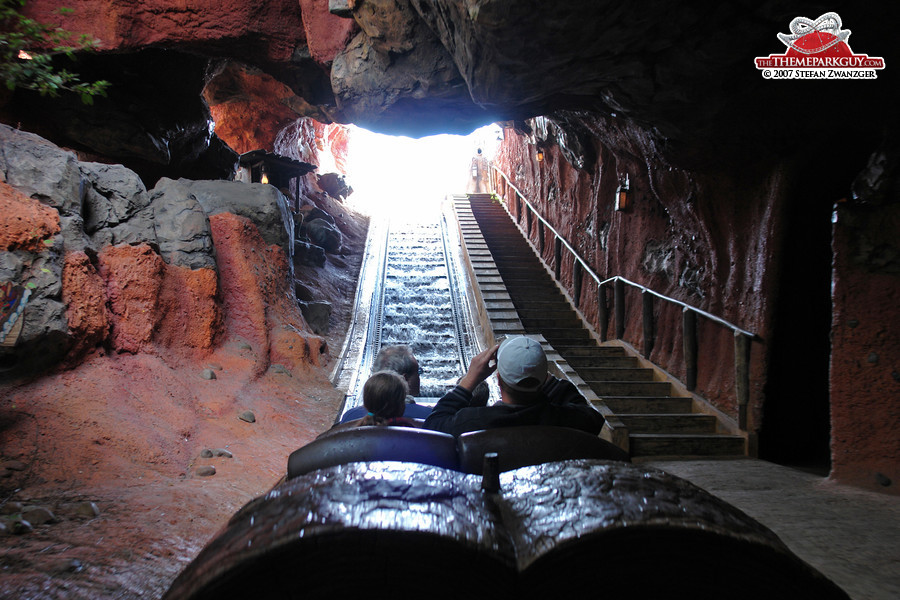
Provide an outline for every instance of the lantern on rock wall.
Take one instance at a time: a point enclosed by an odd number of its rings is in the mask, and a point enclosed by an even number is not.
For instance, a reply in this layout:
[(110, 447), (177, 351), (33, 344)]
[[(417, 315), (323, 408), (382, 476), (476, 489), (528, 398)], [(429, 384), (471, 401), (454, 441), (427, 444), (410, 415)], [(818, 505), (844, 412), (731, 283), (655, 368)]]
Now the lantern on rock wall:
[(629, 180), (627, 173), (624, 182), (620, 177), (618, 188), (617, 186), (615, 201), (615, 211), (623, 211), (630, 210), (631, 206), (631, 198)]

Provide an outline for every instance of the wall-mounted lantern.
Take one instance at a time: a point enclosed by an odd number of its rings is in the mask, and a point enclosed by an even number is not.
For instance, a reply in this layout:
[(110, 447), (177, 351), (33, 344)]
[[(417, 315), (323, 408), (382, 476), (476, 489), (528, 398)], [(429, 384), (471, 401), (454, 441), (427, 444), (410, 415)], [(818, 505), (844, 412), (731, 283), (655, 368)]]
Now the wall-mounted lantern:
[(624, 181), (620, 178), (618, 188), (617, 186), (615, 201), (615, 211), (625, 211), (631, 209), (631, 202), (632, 200), (630, 191), (629, 178), (627, 172)]
[(544, 159), (544, 153), (542, 149), (538, 149), (536, 157), (538, 162), (542, 162)]
[(269, 183), (269, 179), (268, 175), (267, 170), (264, 166), (261, 169), (261, 180), (260, 180), (262, 184), (267, 184)]

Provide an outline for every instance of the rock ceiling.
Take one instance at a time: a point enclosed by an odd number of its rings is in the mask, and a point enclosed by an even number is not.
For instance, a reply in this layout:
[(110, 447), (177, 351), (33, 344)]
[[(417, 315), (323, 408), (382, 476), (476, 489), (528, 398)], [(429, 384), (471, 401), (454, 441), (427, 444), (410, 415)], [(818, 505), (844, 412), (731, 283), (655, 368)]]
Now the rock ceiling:
[[(377, 131), (417, 136), (441, 132), (464, 133), (490, 121), (520, 121), (536, 115), (548, 115), (573, 135), (595, 135), (615, 151), (658, 156), (671, 164), (698, 167), (715, 160), (737, 161), (772, 153), (819, 152), (858, 143), (871, 149), (882, 137), (899, 98), (890, 41), (897, 5), (875, 11), (849, 2), (784, 6), (780, 3), (665, 2), (652, 4), (583, 0), (562, 3), (498, 0), (275, 0), (264, 2), (199, 0), (174, 6), (165, 1), (84, 0), (60, 24), (73, 31), (86, 31), (100, 40), (103, 51), (79, 62), (86, 75), (110, 79), (114, 86), (108, 98), (89, 108), (73, 100), (51, 101), (18, 94), (5, 106), (3, 120), (26, 122), (48, 138), (106, 157), (121, 157), (138, 165), (157, 165), (168, 174), (189, 166), (213, 175), (232, 157), (210, 132), (210, 104), (220, 118), (231, 115), (230, 129), (257, 130), (262, 144), (301, 115), (324, 121), (353, 122)], [(854, 34), (849, 40), (855, 52), (884, 57), (887, 67), (874, 82), (764, 80), (752, 59), (785, 50), (778, 37), (798, 14), (814, 18), (827, 11), (837, 11)], [(38, 18), (58, 21), (52, 0), (32, 0), (27, 9)], [(346, 18), (329, 12), (328, 5), (343, 5)]]

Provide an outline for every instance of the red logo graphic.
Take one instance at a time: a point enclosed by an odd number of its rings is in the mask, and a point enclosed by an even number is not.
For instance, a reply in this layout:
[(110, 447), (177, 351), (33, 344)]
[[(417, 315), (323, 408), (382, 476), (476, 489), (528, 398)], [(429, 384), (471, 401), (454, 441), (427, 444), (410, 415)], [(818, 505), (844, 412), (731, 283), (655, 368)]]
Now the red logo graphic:
[(822, 15), (814, 21), (804, 17), (797, 17), (790, 22), (790, 34), (778, 33), (776, 37), (788, 47), (784, 54), (771, 54), (767, 57), (757, 57), (755, 61), (757, 69), (761, 70), (764, 78), (769, 79), (877, 79), (877, 70), (885, 69), (884, 58), (852, 53), (847, 41), (851, 33), (850, 29), (842, 29), (842, 21), (837, 13), (830, 12)]

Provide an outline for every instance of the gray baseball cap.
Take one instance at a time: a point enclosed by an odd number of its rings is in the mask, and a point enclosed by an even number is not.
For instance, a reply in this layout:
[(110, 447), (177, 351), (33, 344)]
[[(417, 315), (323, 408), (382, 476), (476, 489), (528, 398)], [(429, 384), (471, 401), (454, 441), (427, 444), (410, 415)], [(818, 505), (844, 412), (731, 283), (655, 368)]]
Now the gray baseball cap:
[[(497, 355), (497, 369), (498, 375), (503, 382), (511, 388), (518, 391), (529, 392), (535, 391), (547, 379), (547, 358), (540, 344), (532, 339), (522, 336), (507, 338), (499, 347)], [(530, 378), (535, 379), (537, 384), (528, 385), (525, 381)]]

